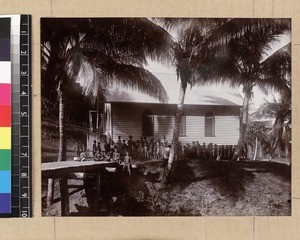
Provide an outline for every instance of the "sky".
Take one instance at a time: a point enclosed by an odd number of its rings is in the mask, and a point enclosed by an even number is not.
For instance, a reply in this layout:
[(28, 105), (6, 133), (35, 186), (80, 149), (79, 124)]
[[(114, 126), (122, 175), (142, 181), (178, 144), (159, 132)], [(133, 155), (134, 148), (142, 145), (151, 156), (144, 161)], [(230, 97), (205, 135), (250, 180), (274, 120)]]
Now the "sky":
[[(196, 104), (197, 100), (199, 105), (203, 102), (200, 102), (209, 99), (213, 95), (220, 97), (224, 100), (229, 97), (231, 102), (235, 104), (242, 105), (242, 100), (244, 96), (243, 92), (241, 87), (230, 89), (228, 85), (219, 85), (217, 86), (211, 86), (211, 88), (201, 87), (202, 88), (193, 87), (193, 89), (187, 88), (186, 97), (186, 103), (191, 103)], [(176, 71), (175, 66), (166, 66), (158, 62), (153, 61), (149, 61), (147, 66), (144, 66), (159, 79), (166, 90), (169, 96), (169, 103), (177, 103), (178, 98), (179, 94), (179, 90), (180, 82), (177, 81)], [(125, 96), (132, 101), (140, 101), (142, 98), (142, 102), (159, 102), (148, 95), (138, 92), (127, 89), (123, 91), (113, 84), (109, 89), (109, 92), (116, 97), (120, 99)], [(256, 87), (252, 90), (254, 92), (252, 101), (250, 107), (250, 112), (256, 110), (259, 106), (267, 101), (274, 101), (274, 99), (278, 99), (278, 94), (271, 91), (267, 96)], [(288, 34), (279, 37), (277, 42), (273, 44), (271, 48), (267, 53), (265, 57), (266, 58), (273, 53), (290, 42), (292, 37)], [(203, 98), (199, 99), (199, 95), (206, 95), (207, 99)], [(176, 39), (176, 34), (172, 31), (172, 36)], [(87, 76), (83, 77), (86, 78)]]
[[(172, 89), (172, 91), (167, 90), (170, 98), (171, 102), (176, 101), (179, 95), (179, 89), (180, 83), (176, 81), (177, 77), (176, 74), (176, 70), (174, 66), (165, 66), (158, 62), (149, 61), (149, 65), (144, 67), (154, 74), (157, 78), (161, 80), (163, 86), (167, 89)], [(267, 95), (262, 92), (258, 87), (254, 87), (253, 92), (253, 97), (252, 102), (250, 107), (250, 111), (255, 111), (259, 106), (267, 101), (274, 101), (274, 97), (277, 101), (280, 95), (272, 90), (268, 95)], [(271, 47), (267, 54), (263, 60), (291, 41), (291, 37), (289, 33), (288, 35), (283, 35), (278, 38), (278, 42), (275, 42)], [(242, 86), (236, 89), (242, 98), (245, 97), (242, 90)], [(162, 74), (167, 74), (169, 78), (161, 78)], [(186, 98), (188, 98), (190, 93), (188, 90)], [(219, 85), (218, 87), (223, 88)], [(227, 88), (229, 86), (224, 86)]]

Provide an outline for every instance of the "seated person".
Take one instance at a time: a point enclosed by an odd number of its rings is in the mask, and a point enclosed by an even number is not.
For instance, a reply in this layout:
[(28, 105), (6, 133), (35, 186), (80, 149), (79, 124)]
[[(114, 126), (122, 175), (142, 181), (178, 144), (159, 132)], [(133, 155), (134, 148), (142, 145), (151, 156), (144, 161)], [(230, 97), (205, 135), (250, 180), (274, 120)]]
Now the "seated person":
[(119, 160), (120, 162), (120, 153), (119, 153), (117, 148), (115, 148), (112, 156), (112, 161), (114, 161), (120, 163)]
[(86, 157), (86, 152), (85, 151), (81, 151), (80, 155), (79, 159), (80, 157), (80, 161), (85, 161), (87, 156)]

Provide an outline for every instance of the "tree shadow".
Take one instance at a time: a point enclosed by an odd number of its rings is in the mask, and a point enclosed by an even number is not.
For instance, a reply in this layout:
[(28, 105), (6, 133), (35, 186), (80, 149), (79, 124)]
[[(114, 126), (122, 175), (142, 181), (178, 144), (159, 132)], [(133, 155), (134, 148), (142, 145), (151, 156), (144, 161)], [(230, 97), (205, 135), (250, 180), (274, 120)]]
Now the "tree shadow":
[(206, 180), (211, 179), (216, 179), (219, 181), (211, 181), (212, 186), (220, 192), (224, 192), (229, 195), (235, 198), (242, 196), (245, 191), (245, 184), (254, 181), (254, 174), (245, 170), (240, 166), (234, 162), (226, 161), (222, 162), (212, 161), (203, 162), (199, 161), (195, 165), (200, 165), (201, 169), (206, 173), (200, 177), (195, 175), (194, 167), (189, 165), (187, 161), (176, 161), (174, 165), (172, 173), (172, 186), (180, 186), (182, 190), (187, 187), (192, 183)]

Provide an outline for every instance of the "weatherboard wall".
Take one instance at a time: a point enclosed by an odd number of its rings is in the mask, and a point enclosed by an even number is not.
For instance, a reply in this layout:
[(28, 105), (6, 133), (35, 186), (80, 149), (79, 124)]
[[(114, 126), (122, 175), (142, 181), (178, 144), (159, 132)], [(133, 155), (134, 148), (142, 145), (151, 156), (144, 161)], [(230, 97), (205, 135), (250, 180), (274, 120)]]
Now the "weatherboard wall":
[[(237, 144), (239, 136), (239, 120), (240, 106), (214, 106), (192, 105), (186, 105), (184, 108), (184, 112), (186, 116), (186, 136), (180, 136), (180, 141), (184, 144), (195, 141), (225, 145), (233, 145)], [(128, 139), (128, 135), (132, 135), (134, 140), (140, 139), (142, 135), (142, 118), (143, 112), (147, 109), (153, 113), (154, 137), (156, 139), (161, 139), (164, 134), (169, 141), (173, 140), (172, 137), (175, 120), (176, 105), (172, 104), (156, 104), (134, 103), (111, 103), (112, 131), (113, 140), (116, 141), (119, 135), (120, 137)], [(215, 117), (215, 137), (208, 137), (204, 136), (204, 127), (205, 113), (208, 112), (212, 112)]]

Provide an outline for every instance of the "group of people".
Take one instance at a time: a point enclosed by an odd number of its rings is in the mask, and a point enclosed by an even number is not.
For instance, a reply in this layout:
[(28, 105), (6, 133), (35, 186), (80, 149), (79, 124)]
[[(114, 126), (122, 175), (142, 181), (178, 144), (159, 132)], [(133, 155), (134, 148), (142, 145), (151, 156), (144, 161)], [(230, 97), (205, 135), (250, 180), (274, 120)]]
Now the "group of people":
[[(142, 137), (138, 140), (134, 141), (132, 136), (129, 136), (127, 141), (119, 136), (118, 135), (118, 139), (114, 145), (118, 152), (120, 153), (121, 157), (125, 155), (127, 150), (131, 156), (136, 157), (143, 155), (146, 158), (150, 160), (163, 160), (169, 158), (171, 146), (165, 136), (160, 139), (155, 140), (154, 137)], [(219, 145), (211, 143), (207, 144), (204, 141), (201, 145), (198, 140), (191, 143), (187, 143), (186, 145), (182, 145), (181, 142), (178, 142), (176, 148), (175, 158), (182, 159), (214, 160), (225, 159), (231, 159), (234, 153), (235, 146), (229, 145)]]
[[(155, 141), (154, 137), (142, 137), (138, 140), (134, 141), (132, 136), (130, 135), (127, 140), (119, 136), (117, 141), (111, 144), (106, 141), (98, 142), (94, 139), (92, 150), (92, 156), (95, 161), (110, 161), (118, 163), (128, 170), (129, 174), (131, 174), (131, 167), (132, 157), (137, 158), (141, 157), (141, 155), (150, 160), (163, 160), (164, 166), (166, 166), (171, 152), (171, 146), (165, 136)], [(176, 148), (175, 158), (184, 160), (185, 159), (213, 160), (217, 160), (221, 158), (226, 159), (230, 159), (234, 152), (234, 146), (220, 146), (211, 143), (207, 144), (206, 143), (200, 144), (199, 141), (194, 141), (190, 144), (182, 145), (178, 141)], [(85, 144), (79, 145), (76, 142), (75, 150), (76, 156), (73, 160), (84, 161), (87, 157)]]
[(118, 138), (116, 145), (117, 147), (122, 153), (123, 149), (127, 149), (132, 155), (142, 155), (146, 158), (150, 160), (161, 160), (165, 157), (164, 156), (165, 149), (169, 149), (171, 147), (167, 141), (165, 136), (163, 136), (162, 140), (158, 139), (155, 142), (154, 137), (150, 137), (149, 139), (146, 137), (141, 137), (140, 140), (134, 141), (132, 136), (129, 136), (127, 143), (125, 139), (122, 140), (120, 135)]
[(87, 157), (86, 152), (86, 148), (84, 144), (79, 145), (77, 141), (75, 144), (75, 155), (74, 160), (77, 161), (84, 161), (86, 158)]
[[(118, 147), (118, 145), (116, 145), (112, 148), (110, 144), (105, 141), (103, 144), (94, 140), (93, 145), (93, 156), (95, 161), (109, 161), (116, 162), (121, 165), (123, 165), (123, 170), (126, 168), (130, 176), (131, 174), (131, 161), (132, 163), (131, 157), (127, 148), (123, 148), (123, 144)], [(122, 146), (122, 150), (121, 152), (121, 148)]]

